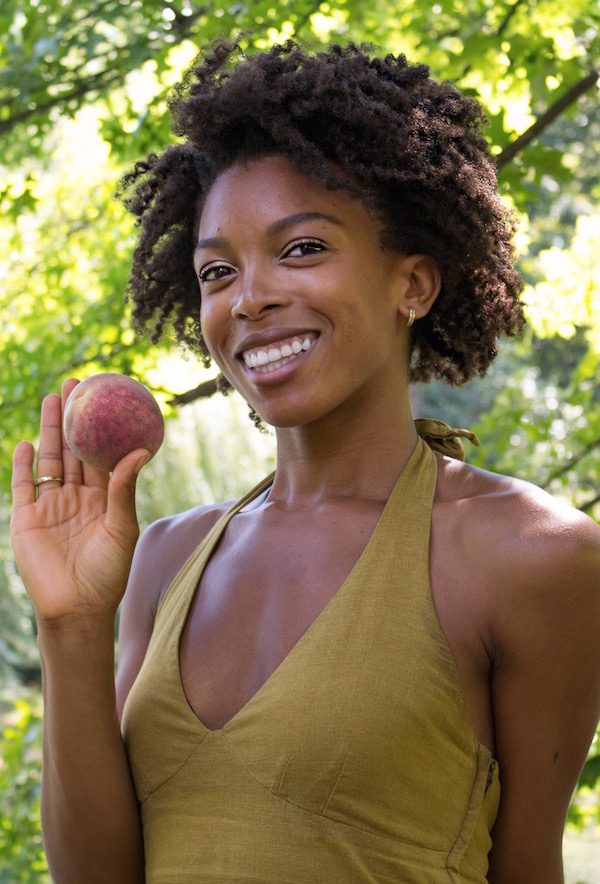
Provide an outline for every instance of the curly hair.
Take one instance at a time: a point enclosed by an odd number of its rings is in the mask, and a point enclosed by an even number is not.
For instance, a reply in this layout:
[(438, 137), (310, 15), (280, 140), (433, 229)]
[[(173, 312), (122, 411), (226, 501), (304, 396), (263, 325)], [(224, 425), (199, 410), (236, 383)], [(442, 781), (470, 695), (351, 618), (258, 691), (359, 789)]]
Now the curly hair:
[(439, 263), (443, 287), (432, 310), (412, 328), (410, 377), (413, 382), (439, 378), (457, 386), (486, 371), (495, 355), (498, 336), (521, 333), (524, 321), (519, 295), (523, 286), (515, 265), (513, 219), (498, 195), (495, 167), (482, 131), (486, 118), (481, 106), (449, 83), (433, 80), (426, 65), (409, 63), (404, 56), (372, 57), (366, 45), (333, 46), (311, 55), (292, 41), (246, 58), (239, 44), (220, 41), (197, 58), (170, 100), (172, 131), (182, 140), (136, 164), (121, 183), (121, 196), (141, 227), (128, 287), (135, 327), (158, 341), (167, 327), (209, 362), (199, 323), (199, 289), (191, 261), (204, 197), (219, 174), (237, 162), (269, 155), (283, 155), (303, 174), (331, 188), (342, 188), (359, 199), (380, 226), (382, 247), (409, 254), (426, 253)]

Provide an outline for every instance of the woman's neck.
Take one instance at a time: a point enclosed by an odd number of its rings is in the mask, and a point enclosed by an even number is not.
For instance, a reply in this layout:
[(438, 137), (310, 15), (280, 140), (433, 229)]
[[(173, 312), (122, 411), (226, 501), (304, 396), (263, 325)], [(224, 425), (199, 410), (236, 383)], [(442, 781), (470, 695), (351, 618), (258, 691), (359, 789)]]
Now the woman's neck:
[(279, 500), (291, 506), (309, 506), (335, 499), (354, 497), (387, 500), (416, 443), (417, 436), (408, 395), (403, 403), (395, 402), (390, 408), (383, 403), (365, 420), (365, 415), (345, 416), (328, 415), (326, 420), (299, 427), (277, 429), (278, 452), (276, 474), (269, 498)]

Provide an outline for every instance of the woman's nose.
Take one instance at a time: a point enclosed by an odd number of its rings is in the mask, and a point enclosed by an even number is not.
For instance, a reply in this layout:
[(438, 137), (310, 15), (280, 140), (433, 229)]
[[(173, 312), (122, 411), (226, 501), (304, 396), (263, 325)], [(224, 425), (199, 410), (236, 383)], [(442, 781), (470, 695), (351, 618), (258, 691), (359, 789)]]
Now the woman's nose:
[(289, 296), (279, 287), (265, 279), (261, 280), (255, 278), (245, 280), (232, 307), (232, 315), (236, 318), (255, 320), (262, 318), (264, 313), (276, 307), (285, 306), (289, 301)]

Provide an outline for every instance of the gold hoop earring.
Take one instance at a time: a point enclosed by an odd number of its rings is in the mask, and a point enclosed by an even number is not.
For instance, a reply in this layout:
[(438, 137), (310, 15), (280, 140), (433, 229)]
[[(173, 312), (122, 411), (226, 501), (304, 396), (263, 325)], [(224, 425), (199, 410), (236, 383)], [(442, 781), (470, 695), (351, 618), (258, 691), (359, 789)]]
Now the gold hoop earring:
[(414, 307), (415, 306), (410, 306), (409, 311), (409, 316), (407, 322), (407, 327), (409, 328), (414, 324), (416, 316), (416, 311)]

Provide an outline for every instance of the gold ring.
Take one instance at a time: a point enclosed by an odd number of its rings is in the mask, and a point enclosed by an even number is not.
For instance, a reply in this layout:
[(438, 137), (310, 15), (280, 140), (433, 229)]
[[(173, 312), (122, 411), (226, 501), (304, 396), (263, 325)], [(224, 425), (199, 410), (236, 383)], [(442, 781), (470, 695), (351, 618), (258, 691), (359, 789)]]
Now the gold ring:
[(36, 488), (45, 483), (50, 482), (58, 482), (62, 485), (64, 481), (62, 477), (42, 476), (34, 483)]

